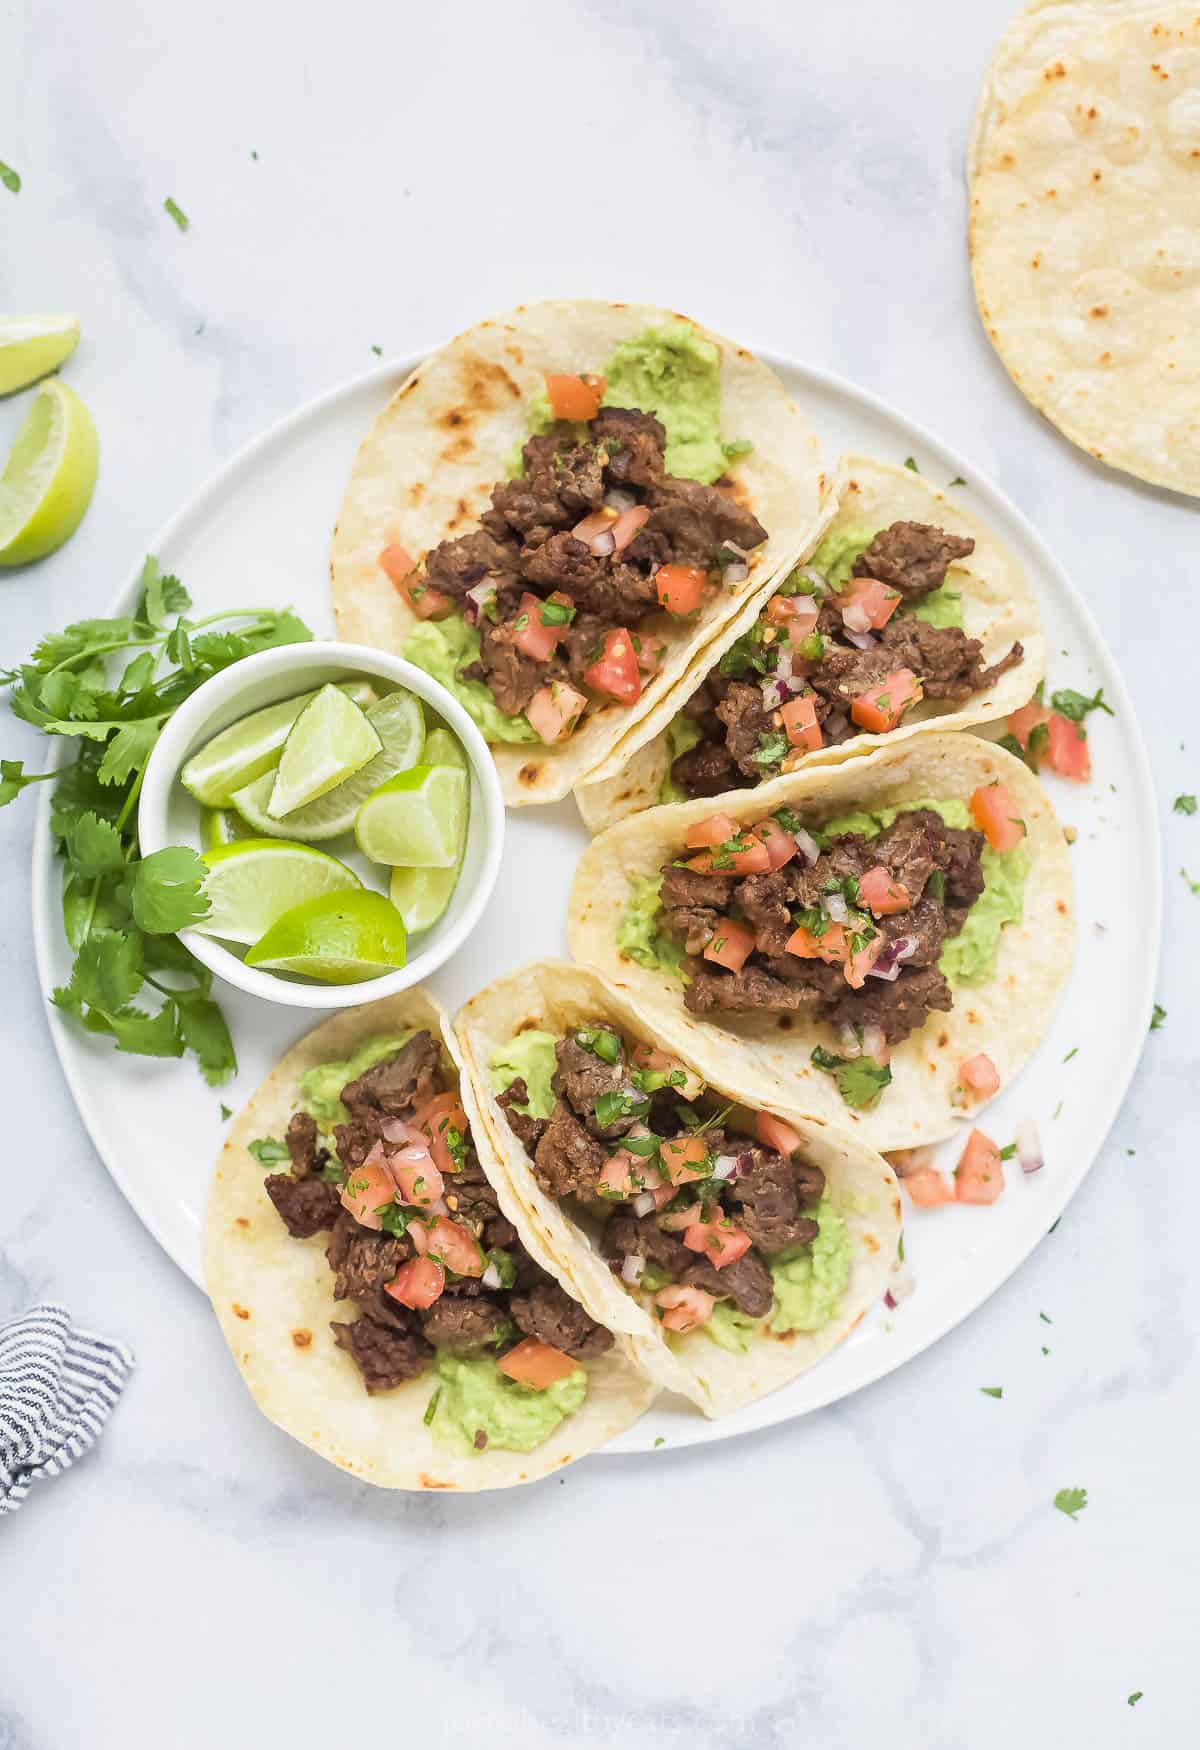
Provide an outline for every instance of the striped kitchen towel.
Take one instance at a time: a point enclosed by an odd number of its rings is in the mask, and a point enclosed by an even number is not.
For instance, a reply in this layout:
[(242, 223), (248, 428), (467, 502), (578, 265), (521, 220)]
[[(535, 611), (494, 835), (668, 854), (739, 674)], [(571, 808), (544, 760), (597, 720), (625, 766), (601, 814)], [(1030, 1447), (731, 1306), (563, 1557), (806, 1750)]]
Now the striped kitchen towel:
[(94, 1444), (135, 1363), (129, 1349), (74, 1326), (66, 1307), (44, 1302), (0, 1329), (0, 1517), (19, 1508), (33, 1480), (65, 1471)]

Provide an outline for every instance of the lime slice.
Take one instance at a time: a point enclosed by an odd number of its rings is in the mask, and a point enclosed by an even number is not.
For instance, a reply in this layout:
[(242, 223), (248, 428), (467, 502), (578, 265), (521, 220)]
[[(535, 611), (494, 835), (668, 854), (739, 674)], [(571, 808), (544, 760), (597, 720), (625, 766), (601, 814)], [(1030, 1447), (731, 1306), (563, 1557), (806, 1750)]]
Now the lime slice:
[(90, 503), (98, 471), (98, 441), (92, 418), (80, 398), (62, 383), (52, 379), (38, 390), (17, 436), (0, 480), (0, 566), (17, 566), (45, 556), (59, 548), (76, 529)]
[[(391, 902), (400, 913), (410, 935), (429, 930), (443, 916), (458, 883), (466, 843), (469, 802), (468, 790), (468, 805), (462, 809), (459, 841), (454, 862), (450, 867), (397, 867), (393, 869), (390, 885)], [(443, 765), (467, 771), (466, 755), (459, 741), (447, 730), (439, 726), (430, 731), (426, 739), (421, 764), (428, 766)]]
[(55, 314), (0, 318), (0, 394), (8, 394), (32, 384), (61, 365), (77, 346), (80, 334), (80, 324), (77, 315)]
[(420, 760), (421, 764), (430, 766), (441, 765), (457, 766), (467, 771), (468, 763), (465, 752), (457, 738), (442, 726), (435, 726), (427, 736)]
[(327, 685), (302, 709), (285, 741), (268, 807), (270, 814), (277, 820), (326, 794), (382, 752), (382, 742), (362, 711), (335, 686)]
[[(276, 767), (289, 732), (301, 711), (317, 696), (314, 690), (256, 711), (227, 727), (203, 746), (183, 767), (180, 780), (198, 802), (220, 809), (233, 802), (235, 792)], [(376, 700), (375, 690), (364, 680), (339, 683), (339, 690), (364, 710)]]
[(452, 868), (457, 859), (467, 811), (467, 773), (459, 767), (418, 765), (383, 783), (363, 805), (354, 824), (359, 849), (372, 860), (390, 866)]
[(299, 904), (279, 918), (246, 955), (246, 964), (269, 970), (299, 974), (328, 983), (346, 984), (371, 979), (404, 966), (406, 958), (406, 936), (403, 920), (383, 895), (365, 889), (354, 893), (324, 895)]
[(234, 811), (223, 809), (206, 809), (201, 824), (201, 838), (203, 849), (207, 851), (254, 836), (251, 828)]
[(336, 858), (309, 846), (268, 839), (248, 838), (207, 851), (203, 859), (208, 868), (204, 891), (210, 901), (210, 913), (194, 927), (201, 933), (244, 944), (253, 944), (284, 914), (302, 902), (363, 889), (355, 873)]
[(381, 783), (415, 763), (424, 740), (424, 723), (419, 700), (407, 692), (397, 690), (366, 710), (367, 719), (379, 737), (384, 750), (352, 777), (316, 801), (289, 814), (283, 822), (273, 819), (268, 810), (275, 777), (269, 773), (237, 792), (232, 802), (245, 819), (261, 834), (314, 843), (351, 831), (360, 806)]

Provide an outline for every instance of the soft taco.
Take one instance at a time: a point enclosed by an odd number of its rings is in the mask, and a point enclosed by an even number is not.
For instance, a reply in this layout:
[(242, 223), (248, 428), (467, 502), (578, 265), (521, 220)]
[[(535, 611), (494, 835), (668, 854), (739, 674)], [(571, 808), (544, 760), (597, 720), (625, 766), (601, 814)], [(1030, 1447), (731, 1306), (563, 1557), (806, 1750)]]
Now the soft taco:
[(973, 735), (926, 734), (835, 767), (800, 772), (751, 790), (647, 811), (594, 839), (579, 863), (567, 920), (571, 953), (624, 988), (665, 1043), (737, 1094), (774, 1098), (846, 1125), (877, 1148), (908, 1147), (948, 1135), (1018, 1071), (1043, 1036), (1070, 968), (1074, 939), (1072, 878), (1062, 829), (1032, 772), (1007, 752)]
[(575, 792), (585, 822), (594, 833), (645, 807), (748, 788), (795, 770), (830, 764), (929, 729), (963, 728), (1002, 717), (1031, 698), (1044, 672), (1044, 642), (1036, 605), (1020, 563), (985, 523), (962, 508), (958, 490), (939, 491), (911, 469), (851, 454), (838, 464), (835, 513), (811, 553), (744, 604), (645, 721), (652, 737), (617, 749)]
[(415, 370), (384, 409), (361, 447), (339, 515), (332, 551), (333, 604), (341, 637), (405, 654), (455, 692), (491, 745), (510, 806), (563, 797), (676, 683), (737, 608), (794, 559), (827, 509), (817, 441), (778, 378), (749, 352), (682, 317), (651, 306), (563, 300), (524, 307), (465, 332)]
[(884, 1291), (899, 1239), (900, 1209), (895, 1177), (884, 1159), (834, 1127), (766, 1100), (742, 1101), (721, 1075), (701, 1076), (691, 1060), (659, 1050), (653, 1024), (618, 989), (587, 969), (547, 960), (526, 967), (472, 997), (454, 1021), (476, 1096), (527, 1222), (565, 1285), (600, 1323), (629, 1332), (642, 1366), (663, 1386), (686, 1394), (710, 1416), (723, 1414), (799, 1376), (840, 1343)]
[(459, 1066), (446, 1019), (430, 997), (414, 990), (332, 1018), (298, 1043), (268, 1077), (232, 1126), (217, 1166), (205, 1227), (205, 1279), (218, 1319), (251, 1395), (270, 1420), (323, 1457), (366, 1481), (389, 1488), (479, 1490), (531, 1481), (585, 1454), (636, 1420), (654, 1391), (613, 1338), (526, 1252), (517, 1229), (522, 1216), (493, 1160), (491, 1141)]

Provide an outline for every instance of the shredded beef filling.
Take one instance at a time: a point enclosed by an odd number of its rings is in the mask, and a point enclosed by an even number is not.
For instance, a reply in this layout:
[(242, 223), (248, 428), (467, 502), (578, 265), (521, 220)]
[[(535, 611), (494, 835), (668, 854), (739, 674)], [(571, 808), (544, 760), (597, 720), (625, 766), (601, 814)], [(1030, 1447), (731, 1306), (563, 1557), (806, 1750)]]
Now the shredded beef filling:
[[(925, 524), (901, 520), (880, 531), (853, 564), (854, 577), (874, 578), (900, 593), (901, 603), (882, 629), (870, 634), (864, 650), (850, 638), (836, 596), (824, 599), (815, 630), (824, 645), (819, 657), (792, 649), (789, 663), (796, 687), (810, 691), (824, 747), (838, 745), (863, 731), (850, 715), (855, 698), (879, 686), (902, 667), (917, 675), (924, 698), (961, 702), (992, 687), (999, 677), (1024, 659), (1020, 642), (993, 664), (986, 664), (981, 643), (957, 627), (936, 627), (906, 612), (944, 584), (947, 567), (973, 552), (974, 541)], [(781, 633), (770, 626), (753, 665), (747, 660), (742, 639), (704, 679), (683, 709), (703, 738), (677, 756), (671, 765), (671, 780), (693, 798), (755, 784), (777, 773), (789, 750), (774, 688), (769, 701), (760, 682), (770, 683)]]
[[(427, 1308), (411, 1309), (388, 1291), (402, 1267), (418, 1255), (410, 1233), (385, 1231), (362, 1224), (341, 1200), (346, 1183), (374, 1150), (386, 1148), (383, 1126), (392, 1120), (408, 1121), (442, 1086), (441, 1050), (432, 1036), (422, 1029), (398, 1051), (344, 1087), (340, 1097), (351, 1118), (335, 1128), (336, 1164), (323, 1144), (315, 1119), (303, 1110), (292, 1115), (286, 1135), (291, 1171), (268, 1175), (264, 1187), (291, 1237), (303, 1240), (328, 1231), (325, 1256), (333, 1277), (333, 1298), (357, 1304), (358, 1318), (330, 1323), (336, 1342), (356, 1363), (368, 1394), (386, 1392), (421, 1375), (441, 1351), (462, 1356), (483, 1353), (498, 1355), (525, 1336), (535, 1337), (580, 1361), (592, 1360), (612, 1346), (611, 1333), (593, 1320), (524, 1250), (515, 1227), (504, 1215), (469, 1135), (455, 1171), (444, 1174), (444, 1213), (485, 1252), (507, 1261), (501, 1287), (486, 1287), (480, 1276), (457, 1275), (447, 1267), (444, 1290)], [(534, 1142), (551, 1126), (528, 1118), (523, 1133)], [(528, 1097), (523, 1081), (508, 1089), (505, 1106)], [(602, 1153), (601, 1146), (584, 1130), (585, 1143)]]
[[(655, 574), (664, 563), (702, 569), (716, 588), (722, 564), (762, 544), (768, 533), (726, 488), (668, 476), (664, 468), (665, 429), (653, 415), (625, 408), (603, 408), (579, 442), (579, 427), (560, 424), (524, 443), (522, 477), (496, 484), (480, 528), (437, 546), (426, 556), (422, 581), (449, 598), (481, 632), (480, 656), (463, 674), (486, 684), (506, 716), (523, 713), (543, 686), (566, 681), (581, 690), (611, 631), (635, 631), (649, 615), (662, 614)], [(542, 600), (558, 592), (569, 614), (554, 652), (537, 659), (520, 646), (526, 592)], [(607, 507), (612, 512), (644, 505), (650, 515), (624, 549), (599, 552), (572, 532), (584, 518)], [(479, 584), (490, 584), (496, 593), (482, 611), (477, 598)]]

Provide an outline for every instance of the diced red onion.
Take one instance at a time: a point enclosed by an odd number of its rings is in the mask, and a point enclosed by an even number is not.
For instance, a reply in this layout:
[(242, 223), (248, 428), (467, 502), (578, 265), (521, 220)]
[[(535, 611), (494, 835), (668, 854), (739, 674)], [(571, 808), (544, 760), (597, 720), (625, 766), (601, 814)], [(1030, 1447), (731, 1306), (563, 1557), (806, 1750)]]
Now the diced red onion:
[(631, 1205), (632, 1211), (636, 1216), (641, 1217), (651, 1213), (656, 1206), (656, 1201), (652, 1192), (644, 1191), (634, 1198)]
[(917, 945), (916, 938), (898, 937), (886, 946), (872, 967), (868, 969), (868, 975), (893, 983), (898, 977), (901, 964), (915, 953)]
[(844, 926), (847, 922), (849, 914), (847, 901), (842, 893), (830, 893), (822, 896), (822, 904), (828, 915), (835, 922)]
[(857, 633), (865, 633), (871, 630), (870, 617), (862, 603), (857, 600), (853, 600), (842, 609), (842, 616), (844, 625), (847, 630)]
[(1016, 1132), (1016, 1147), (1018, 1160), (1024, 1173), (1028, 1175), (1041, 1170), (1045, 1164), (1038, 1129), (1033, 1120), (1026, 1120), (1019, 1125)]
[(480, 1278), (483, 1287), (495, 1290), (502, 1288), (502, 1280), (497, 1266), (490, 1262)]
[(857, 631), (847, 626), (844, 630), (844, 635), (848, 642), (861, 651), (869, 651), (875, 648), (878, 640), (868, 631)]
[(470, 626), (476, 626), (482, 616), (489, 601), (495, 598), (496, 585), (486, 580), (471, 587), (466, 593), (463, 612), (464, 619)]
[(739, 1156), (732, 1154), (724, 1154), (717, 1157), (713, 1166), (711, 1176), (717, 1179), (728, 1179), (736, 1174), (739, 1164)]
[(594, 556), (604, 557), (612, 554), (615, 549), (615, 539), (610, 529), (597, 534), (589, 543), (591, 551)]
[(799, 851), (806, 864), (811, 867), (818, 861), (820, 854), (820, 848), (812, 834), (802, 827), (793, 834)]
[(726, 565), (723, 569), (722, 574), (723, 581), (729, 584), (736, 584), (745, 580), (749, 572), (749, 566), (745, 560), (735, 560)]
[(645, 1269), (646, 1259), (639, 1255), (631, 1253), (625, 1256), (621, 1269), (621, 1275), (624, 1282), (631, 1286), (636, 1286), (640, 1281)]
[(611, 488), (604, 494), (604, 503), (607, 507), (620, 513), (635, 507), (636, 501), (634, 493), (618, 488)]

